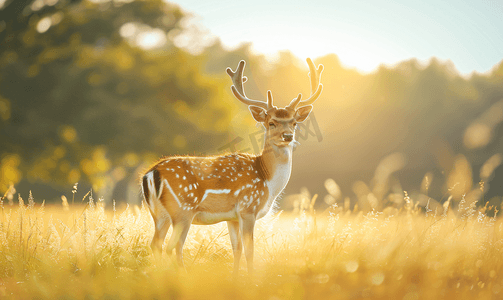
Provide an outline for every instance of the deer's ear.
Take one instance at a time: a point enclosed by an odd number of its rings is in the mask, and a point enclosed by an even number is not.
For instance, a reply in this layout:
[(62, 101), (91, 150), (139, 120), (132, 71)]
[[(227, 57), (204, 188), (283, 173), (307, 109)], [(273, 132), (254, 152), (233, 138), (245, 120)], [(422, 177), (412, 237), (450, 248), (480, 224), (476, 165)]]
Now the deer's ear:
[(300, 107), (295, 113), (294, 117), (296, 121), (300, 123), (301, 122), (305, 121), (309, 115), (313, 107), (312, 105), (308, 105), (306, 106)]
[(249, 109), (254, 119), (258, 122), (265, 122), (266, 116), (266, 110), (260, 107), (251, 105), (250, 104)]

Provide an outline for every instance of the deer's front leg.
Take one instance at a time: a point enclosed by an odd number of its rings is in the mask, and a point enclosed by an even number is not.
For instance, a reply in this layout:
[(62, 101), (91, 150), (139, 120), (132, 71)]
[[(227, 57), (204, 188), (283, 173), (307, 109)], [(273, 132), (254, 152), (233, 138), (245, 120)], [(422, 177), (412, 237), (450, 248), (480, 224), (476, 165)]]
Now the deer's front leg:
[(247, 262), (248, 272), (251, 273), (253, 272), (253, 256), (254, 248), (253, 237), (255, 221), (256, 221), (255, 216), (251, 214), (242, 215), (239, 221), (240, 229), (242, 238), (244, 245), (245, 250), (245, 254)]
[(229, 221), (227, 222), (229, 234), (232, 246), (233, 253), (234, 257), (234, 275), (237, 275), (239, 271), (239, 267), (242, 250), (242, 243), (239, 225), (239, 222)]

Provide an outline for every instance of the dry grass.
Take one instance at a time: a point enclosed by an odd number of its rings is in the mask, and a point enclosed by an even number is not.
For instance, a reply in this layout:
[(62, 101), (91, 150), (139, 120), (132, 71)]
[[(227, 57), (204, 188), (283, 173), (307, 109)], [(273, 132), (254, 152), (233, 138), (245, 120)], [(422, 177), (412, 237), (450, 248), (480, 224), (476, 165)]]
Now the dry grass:
[(323, 213), (305, 211), (295, 214), (276, 214), (261, 220), (256, 228), (256, 274), (252, 277), (247, 275), (242, 261), (242, 274), (235, 280), (232, 276), (232, 253), (225, 223), (209, 226), (192, 226), (185, 248), (185, 261), (188, 271), (179, 270), (168, 255), (156, 260), (152, 255), (148, 246), (153, 232), (153, 224), (148, 210), (137, 207), (123, 208), (116, 212), (105, 210), (101, 204), (90, 201), (87, 205), (66, 210), (60, 206), (45, 207), (31, 203), (27, 205), (21, 202), (18, 207), (2, 204), (0, 222), (0, 295), (8, 298), (83, 299), (103, 298), (236, 299), (451, 299), (492, 299), (503, 297), (503, 223), (501, 219), (490, 218), (472, 208), (435, 214), (407, 206), (393, 215), (388, 215), (378, 212), (349, 212), (334, 207)]

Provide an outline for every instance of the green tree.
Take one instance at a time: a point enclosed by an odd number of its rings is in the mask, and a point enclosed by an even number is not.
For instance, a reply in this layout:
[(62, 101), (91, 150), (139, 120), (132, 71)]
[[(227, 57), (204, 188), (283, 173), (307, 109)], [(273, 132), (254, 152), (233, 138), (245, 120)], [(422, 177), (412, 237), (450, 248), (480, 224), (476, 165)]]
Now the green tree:
[(162, 154), (184, 153), (190, 149), (196, 153), (209, 152), (219, 146), (227, 134), (235, 105), (230, 96), (224, 70), (220, 76), (209, 76), (204, 73), (205, 56), (191, 54), (175, 46), (173, 40), (184, 32), (181, 22), (185, 15), (178, 6), (161, 1), (104, 1), (96, 3), (85, 1), (60, 1), (49, 8), (43, 0), (38, 7), (36, 0), (33, 5), (26, 1), (13, 1), (6, 4), (1, 12), (10, 16), (0, 38), (9, 47), (1, 47), (0, 58), (0, 135), (0, 148), (2, 157), (16, 153), (22, 161), (18, 166), (25, 178), (66, 187), (80, 180), (91, 182), (96, 189), (111, 187), (125, 176), (137, 177), (138, 166)]

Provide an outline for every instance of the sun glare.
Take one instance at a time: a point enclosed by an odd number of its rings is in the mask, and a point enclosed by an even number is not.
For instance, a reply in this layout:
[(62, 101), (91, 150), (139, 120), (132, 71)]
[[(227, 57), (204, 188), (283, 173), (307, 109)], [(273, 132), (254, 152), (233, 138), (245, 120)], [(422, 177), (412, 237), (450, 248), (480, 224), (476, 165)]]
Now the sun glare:
[(43, 33), (47, 31), (51, 26), (52, 24), (51, 19), (50, 17), (46, 17), (42, 19), (41, 19), (37, 24), (36, 28), (39, 33)]
[(129, 22), (122, 25), (119, 32), (122, 37), (127, 39), (131, 42), (146, 50), (150, 50), (162, 47), (166, 44), (167, 40), (166, 34), (160, 29), (138, 24), (133, 22)]
[[(282, 51), (290, 51), (299, 58), (318, 57), (331, 53), (336, 53), (345, 67), (354, 67), (361, 71), (370, 72), (374, 70), (382, 63), (391, 64), (408, 55), (403, 48), (394, 46), (392, 51), (388, 50), (390, 42), (380, 37), (363, 37), (348, 29), (347, 31), (335, 30), (332, 26), (321, 29), (315, 25), (301, 24), (294, 26), (284, 26), (289, 23), (281, 20), (273, 24), (259, 25), (252, 31), (246, 32), (247, 40), (252, 41), (252, 49), (257, 53), (265, 54), (271, 60)], [(235, 48), (242, 42), (243, 31), (235, 29), (230, 30), (227, 26), (221, 31), (214, 33), (221, 38), (223, 42), (231, 48)]]
[(391, 63), (395, 60), (392, 54), (387, 52), (378, 45), (372, 44), (371, 42), (359, 40), (346, 35), (341, 35), (341, 38), (324, 39), (317, 36), (295, 36), (286, 34), (281, 38), (272, 35), (267, 38), (263, 37), (252, 44), (255, 52), (264, 54), (270, 57), (276, 56), (279, 51), (290, 51), (299, 58), (316, 57), (322, 56), (328, 53), (337, 53), (343, 65), (347, 67), (354, 67), (361, 71), (368, 72), (372, 71), (382, 63)]
[(167, 40), (166, 36), (162, 30), (158, 29), (153, 29), (153, 30), (140, 33), (137, 37), (136, 42), (140, 47), (146, 50), (148, 50), (160, 47), (165, 44)]

